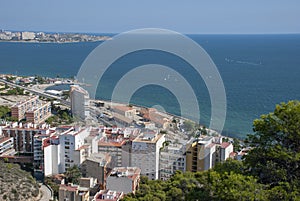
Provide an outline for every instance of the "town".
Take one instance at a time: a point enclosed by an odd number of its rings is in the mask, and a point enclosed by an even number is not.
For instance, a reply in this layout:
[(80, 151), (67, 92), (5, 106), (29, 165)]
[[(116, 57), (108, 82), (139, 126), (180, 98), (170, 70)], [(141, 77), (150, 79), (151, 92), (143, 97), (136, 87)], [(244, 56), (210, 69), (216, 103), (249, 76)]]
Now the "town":
[(85, 42), (102, 41), (110, 39), (111, 38), (107, 36), (93, 35), (74, 33), (52, 33), (36, 32), (22, 31), (24, 32), (16, 31), (10, 31), (0, 30), (0, 43), (1, 41), (12, 42), (53, 42), (57, 43), (78, 42)]
[[(246, 154), (249, 148), (237, 148), (235, 141), (203, 126), (184, 118), (162, 112), (157, 109), (90, 99), (89, 94), (81, 85), (74, 80), (57, 78), (26, 77), (10, 75), (1, 75), (0, 83), (1, 107), (8, 110), (2, 117), (0, 128), (0, 160), (21, 164), (32, 164), (32, 172), (36, 179), (44, 182), (51, 192), (51, 200), (91, 200), (95, 201), (108, 200), (119, 200), (129, 193), (135, 193), (139, 188), (139, 183), (142, 176), (146, 177), (150, 180), (168, 180), (176, 171), (189, 172), (205, 171), (230, 158), (242, 161), (242, 156)], [(69, 89), (65, 91), (49, 90), (42, 86), (54, 86), (60, 84), (69, 84)], [(76, 170), (79, 176), (75, 176)]]

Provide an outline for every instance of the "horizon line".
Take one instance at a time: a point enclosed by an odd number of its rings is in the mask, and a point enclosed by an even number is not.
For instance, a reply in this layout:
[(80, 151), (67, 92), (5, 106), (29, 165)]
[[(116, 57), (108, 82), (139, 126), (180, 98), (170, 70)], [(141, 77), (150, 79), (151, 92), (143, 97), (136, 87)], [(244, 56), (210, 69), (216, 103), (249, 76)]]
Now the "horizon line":
[[(186, 32), (186, 33), (175, 31), (176, 32), (186, 35), (296, 35), (300, 34), (300, 32), (270, 32), (262, 33), (264, 32), (250, 33), (239, 33), (235, 32), (231, 33), (226, 32), (222, 33), (210, 32), (212, 33), (201, 32), (203, 33), (190, 32)], [(87, 32), (79, 31), (50, 31), (32, 30), (21, 30), (7, 29), (3, 29), (1, 28), (0, 30), (2, 31), (21, 32), (32, 32), (39, 33), (37, 32), (52, 33), (62, 33), (69, 34), (67, 33), (78, 34), (106, 34), (117, 35), (128, 31), (118, 32), (93, 32), (85, 31)]]

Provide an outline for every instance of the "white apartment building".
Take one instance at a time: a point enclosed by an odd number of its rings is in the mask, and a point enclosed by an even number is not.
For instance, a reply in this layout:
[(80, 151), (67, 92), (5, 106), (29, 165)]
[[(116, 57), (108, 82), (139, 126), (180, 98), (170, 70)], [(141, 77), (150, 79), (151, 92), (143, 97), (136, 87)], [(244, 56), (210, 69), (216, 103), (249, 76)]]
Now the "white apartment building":
[(35, 38), (35, 33), (33, 32), (21, 32), (21, 36), (22, 40), (31, 40)]
[(139, 167), (141, 170), (141, 174), (146, 176), (150, 179), (155, 180), (159, 178), (159, 167), (160, 149), (163, 145), (163, 143), (165, 140), (165, 135), (163, 134), (158, 133), (158, 131), (149, 130), (141, 133), (137, 138), (132, 141), (131, 158), (131, 165), (135, 167)]
[(70, 90), (71, 108), (72, 114), (73, 116), (82, 120), (84, 120), (89, 114), (88, 108), (89, 106), (89, 95), (87, 91), (81, 87), (77, 85), (72, 85)]
[(185, 160), (185, 153), (186, 149), (185, 145), (181, 144), (171, 144), (167, 146), (166, 146), (161, 150), (160, 155), (160, 176), (159, 176), (161, 180), (166, 180), (168, 179), (178, 170), (185, 172), (185, 165), (186, 167)]
[(50, 140), (50, 143), (44, 146), (44, 175), (46, 176), (50, 175), (63, 173), (70, 167), (76, 165), (80, 165), (91, 153), (91, 146), (85, 143), (84, 139), (89, 136), (89, 128), (73, 128), (73, 127), (68, 130), (60, 134), (56, 138), (52, 137)]
[(232, 144), (228, 142), (223, 142), (222, 144), (221, 142), (220, 149), (220, 161), (224, 161), (230, 157), (230, 155), (233, 151), (233, 144)]

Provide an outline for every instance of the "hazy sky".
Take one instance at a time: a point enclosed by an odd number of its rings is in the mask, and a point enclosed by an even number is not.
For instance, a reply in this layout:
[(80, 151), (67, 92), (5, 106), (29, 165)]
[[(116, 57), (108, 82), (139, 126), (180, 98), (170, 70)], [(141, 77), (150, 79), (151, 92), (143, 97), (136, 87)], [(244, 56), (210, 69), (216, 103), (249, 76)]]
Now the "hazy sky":
[(42, 31), (65, 32), (117, 33), (139, 28), (162, 28), (169, 29), (183, 33), (214, 33), (218, 34), (225, 33), (300, 33), (300, 0), (226, 0), (169, 0), (122, 0), (118, 1), (114, 0), (85, 0), (54, 0), (50, 1), (32, 0), (23, 0), (17, 1), (5, 0), (1, 0), (0, 7), (0, 29), (13, 30), (25, 30)]

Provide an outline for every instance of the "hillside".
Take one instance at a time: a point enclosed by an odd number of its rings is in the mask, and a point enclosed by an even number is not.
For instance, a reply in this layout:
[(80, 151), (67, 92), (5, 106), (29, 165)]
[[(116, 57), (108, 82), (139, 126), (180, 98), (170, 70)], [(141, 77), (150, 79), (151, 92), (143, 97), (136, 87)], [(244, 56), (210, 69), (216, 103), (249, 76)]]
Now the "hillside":
[(28, 172), (21, 170), (19, 165), (16, 164), (6, 163), (0, 160), (0, 200), (25, 200), (32, 201), (39, 200), (39, 186), (35, 179)]

